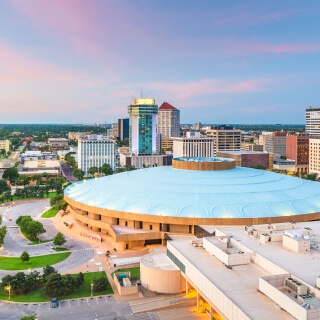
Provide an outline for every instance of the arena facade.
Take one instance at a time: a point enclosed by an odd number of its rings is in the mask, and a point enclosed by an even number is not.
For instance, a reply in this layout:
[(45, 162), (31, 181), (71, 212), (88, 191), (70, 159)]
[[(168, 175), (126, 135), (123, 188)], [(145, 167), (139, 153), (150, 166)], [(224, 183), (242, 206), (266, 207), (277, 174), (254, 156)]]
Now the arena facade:
[(263, 224), (286, 222), (302, 222), (320, 219), (320, 183), (267, 171), (235, 166), (234, 160), (225, 158), (175, 158), (171, 166), (156, 167), (131, 171), (75, 183), (65, 189), (65, 200), (70, 204), (70, 210), (75, 218), (94, 231), (108, 234), (125, 249), (148, 244), (165, 244), (168, 237), (173, 233), (196, 235), (204, 231), (200, 225), (240, 225)]

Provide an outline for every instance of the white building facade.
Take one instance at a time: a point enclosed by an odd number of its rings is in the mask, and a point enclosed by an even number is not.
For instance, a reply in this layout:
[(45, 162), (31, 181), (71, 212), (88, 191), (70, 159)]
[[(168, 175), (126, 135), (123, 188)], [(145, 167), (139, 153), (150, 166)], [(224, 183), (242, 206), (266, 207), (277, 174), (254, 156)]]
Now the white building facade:
[(188, 132), (186, 137), (173, 138), (173, 158), (182, 157), (215, 157), (215, 139), (211, 137), (201, 137), (199, 132)]
[(311, 108), (311, 107), (308, 109), (306, 109), (306, 127), (305, 131), (311, 135), (309, 136), (313, 136), (320, 135), (320, 108)]
[(105, 136), (99, 135), (88, 135), (88, 139), (83, 139), (78, 141), (78, 168), (83, 170), (85, 174), (85, 177), (87, 177), (89, 168), (94, 167), (100, 167), (105, 163), (110, 165), (114, 172), (116, 168), (116, 143), (112, 140)]

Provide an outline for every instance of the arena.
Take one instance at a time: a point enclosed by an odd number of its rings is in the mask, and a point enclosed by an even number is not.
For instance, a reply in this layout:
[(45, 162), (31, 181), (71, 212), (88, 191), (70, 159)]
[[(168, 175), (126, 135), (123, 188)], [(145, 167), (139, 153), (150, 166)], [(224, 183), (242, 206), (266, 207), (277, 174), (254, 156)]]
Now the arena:
[(302, 222), (320, 219), (320, 183), (272, 172), (242, 167), (235, 167), (234, 160), (223, 158), (175, 158), (171, 166), (156, 167), (131, 171), (75, 183), (65, 189), (65, 200), (70, 204), (70, 210), (76, 219), (96, 232), (107, 233), (112, 236), (113, 240), (120, 243), (124, 249), (149, 244), (165, 244), (167, 239), (172, 233), (196, 235), (207, 232), (200, 226), (205, 225), (246, 225), (285, 222)]

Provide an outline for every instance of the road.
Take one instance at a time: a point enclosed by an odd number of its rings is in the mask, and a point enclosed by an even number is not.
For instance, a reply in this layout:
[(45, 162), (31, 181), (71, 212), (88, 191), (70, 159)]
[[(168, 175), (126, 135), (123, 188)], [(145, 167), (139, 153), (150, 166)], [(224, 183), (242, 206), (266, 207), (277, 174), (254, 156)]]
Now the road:
[[(42, 200), (44, 201), (27, 203), (13, 206), (11, 208), (5, 207), (0, 207), (0, 211), (3, 215), (3, 225), (6, 225), (8, 231), (4, 240), (5, 243), (2, 250), (0, 251), (0, 255), (7, 256), (12, 256), (19, 257), (24, 250), (27, 250), (30, 256), (38, 256), (57, 252), (52, 249), (54, 243), (50, 242), (36, 245), (29, 245), (30, 242), (20, 233), (20, 229), (16, 227), (15, 220), (21, 215), (29, 215), (43, 224), (46, 232), (39, 237), (43, 240), (52, 239), (58, 232), (50, 219), (44, 219), (40, 217), (42, 213), (46, 211), (49, 207), (49, 200)], [(66, 237), (67, 242), (63, 246), (69, 248), (72, 253), (66, 260), (54, 265), (55, 269), (62, 273), (82, 265), (94, 257), (94, 248), (88, 244), (68, 237)], [(15, 271), (0, 271), (0, 278), (8, 274), (15, 274)], [(42, 268), (37, 270), (42, 272)]]
[(72, 169), (68, 166), (66, 162), (62, 161), (61, 162), (61, 168), (64, 176), (67, 180), (67, 181), (71, 182), (75, 182), (78, 180), (73, 176), (73, 172)]
[(23, 316), (34, 314), (38, 320), (68, 320), (72, 319), (83, 320), (157, 320), (159, 319), (155, 313), (156, 312), (149, 312), (141, 313), (137, 315), (133, 315), (129, 305), (127, 301), (115, 300), (113, 295), (108, 296), (105, 296), (89, 298), (76, 299), (61, 301), (60, 300), (58, 308), (50, 308), (50, 303), (11, 303), (0, 301), (0, 319), (13, 320), (18, 320)]
[(4, 161), (0, 161), (0, 169), (4, 169), (3, 170), (11, 167), (15, 165), (15, 163), (19, 161), (20, 151), (13, 151), (11, 155), (6, 159)]

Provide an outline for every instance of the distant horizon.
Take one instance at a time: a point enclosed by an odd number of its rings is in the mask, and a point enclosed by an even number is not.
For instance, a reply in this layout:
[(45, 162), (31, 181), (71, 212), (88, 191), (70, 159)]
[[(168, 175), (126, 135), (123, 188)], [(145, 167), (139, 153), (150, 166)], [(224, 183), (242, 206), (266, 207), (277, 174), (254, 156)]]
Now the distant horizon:
[[(101, 126), (106, 125), (117, 124), (117, 122), (110, 122), (108, 123), (99, 123), (99, 125), (98, 125), (94, 123), (0, 123), (0, 126), (5, 125), (54, 125), (58, 125), (83, 126)], [(305, 124), (301, 123), (263, 123), (255, 123), (257, 124), (251, 123), (210, 123), (200, 122), (202, 126), (203, 125), (227, 125), (231, 126), (238, 125), (259, 126), (259, 125), (264, 126), (287, 126), (292, 125), (301, 126), (305, 126)], [(198, 120), (198, 122), (190, 123), (180, 123), (180, 126), (187, 125), (194, 125), (199, 122)]]

